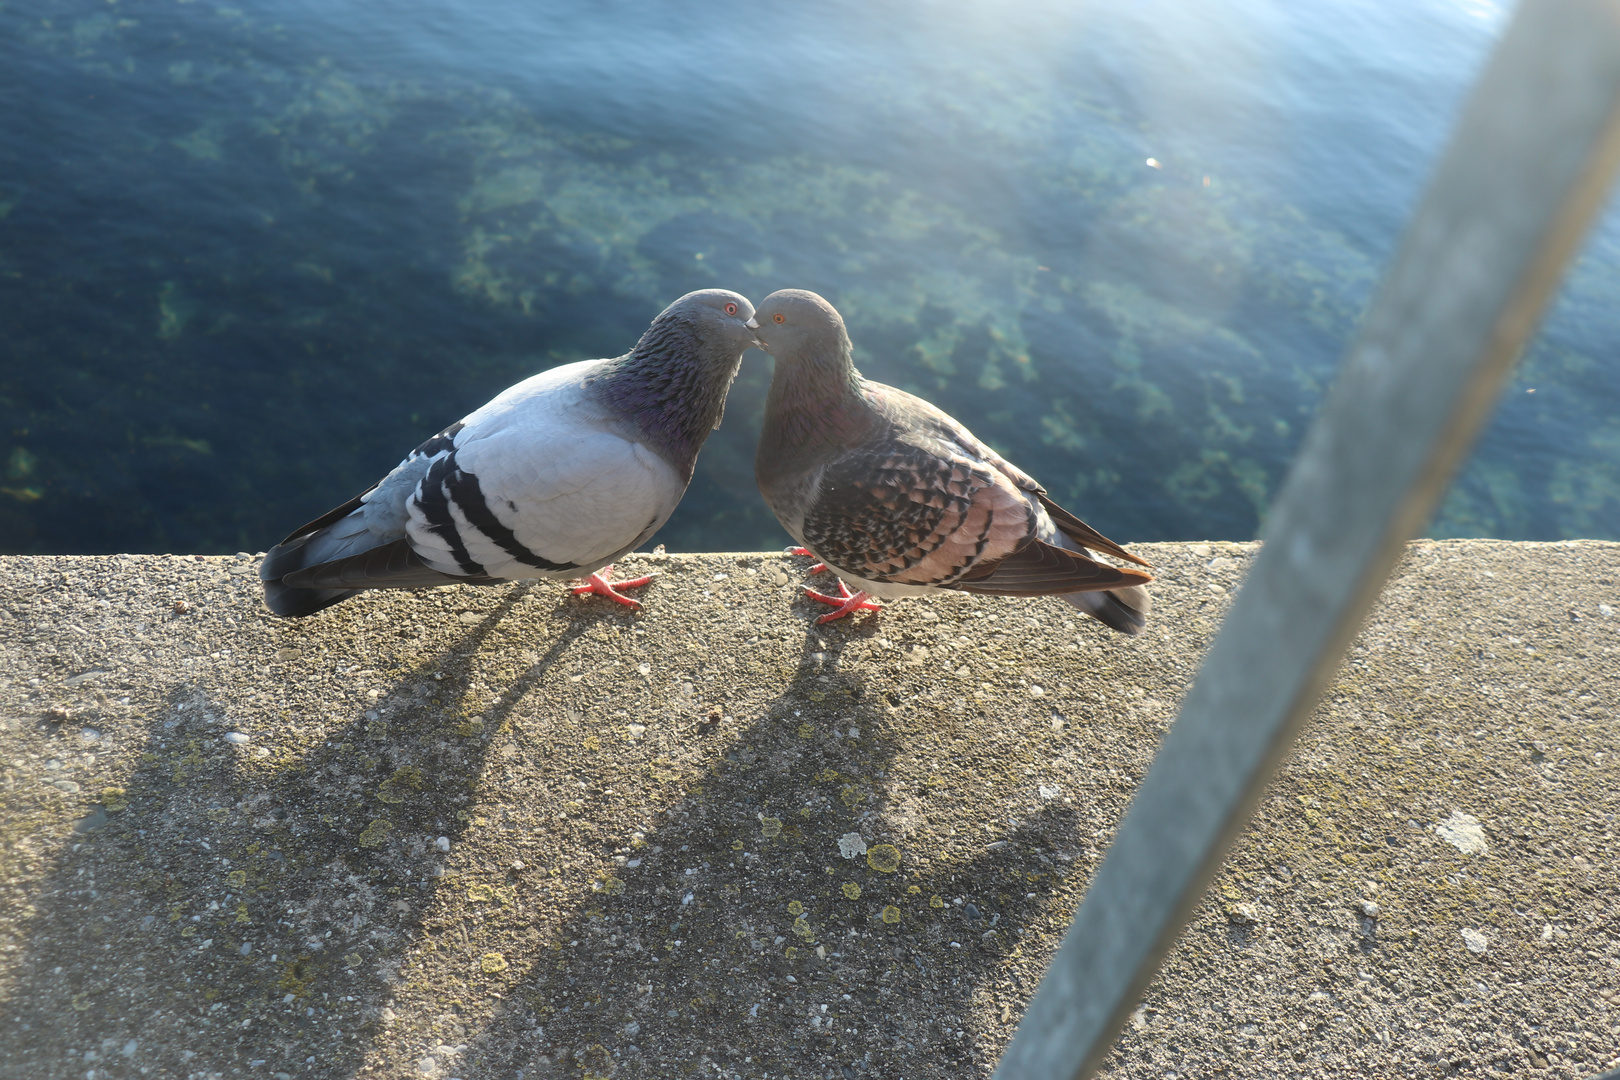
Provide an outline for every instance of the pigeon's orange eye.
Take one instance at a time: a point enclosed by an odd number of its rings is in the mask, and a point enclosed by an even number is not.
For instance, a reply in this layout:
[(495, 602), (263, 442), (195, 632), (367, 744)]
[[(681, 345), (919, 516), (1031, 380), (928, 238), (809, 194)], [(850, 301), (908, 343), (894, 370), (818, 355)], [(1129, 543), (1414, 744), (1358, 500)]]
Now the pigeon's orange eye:
[(773, 316), (773, 322), (780, 324), (785, 321), (785, 315), (778, 313)]
[(735, 315), (738, 309), (736, 303), (728, 302), (724, 308), (725, 313), (729, 315)]

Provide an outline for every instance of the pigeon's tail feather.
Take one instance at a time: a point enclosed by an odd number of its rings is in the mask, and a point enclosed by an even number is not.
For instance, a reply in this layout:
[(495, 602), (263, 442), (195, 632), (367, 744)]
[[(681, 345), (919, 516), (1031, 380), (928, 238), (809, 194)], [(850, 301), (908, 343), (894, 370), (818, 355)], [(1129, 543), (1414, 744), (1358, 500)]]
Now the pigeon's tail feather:
[(308, 616), (342, 601), (356, 594), (356, 590), (346, 589), (331, 589), (321, 590), (291, 587), (283, 584), (278, 580), (264, 583), (266, 605), (275, 615), (286, 618), (299, 618)]
[(266, 606), (278, 616), (295, 618), (307, 616), (348, 598), (365, 585), (331, 587), (331, 583), (321, 582), (322, 587), (311, 587), (315, 582), (303, 580), (309, 570), (366, 553), (378, 545), (379, 539), (368, 527), (361, 510), (363, 496), (359, 496), (296, 530), (267, 553), (260, 568), (260, 577), (264, 584)]
[[(1151, 596), (1142, 584), (1105, 590), (1062, 594), (1062, 599), (1117, 631), (1130, 635), (1137, 635), (1144, 628), (1152, 607)], [(1082, 548), (1082, 543), (1066, 531), (1060, 538), (1061, 545), (1072, 550)], [(1129, 556), (1142, 565), (1148, 565), (1134, 556)]]
[(294, 531), (267, 552), (260, 569), (261, 581), (272, 582), (300, 569), (349, 553), (338, 550), (346, 543), (354, 545), (353, 551), (362, 549), (355, 541), (367, 533), (364, 516), (359, 513), (364, 496), (358, 496)]
[(1146, 589), (1140, 585), (1121, 589), (1061, 594), (1062, 599), (1117, 631), (1130, 635), (1136, 635), (1144, 628), (1151, 609), (1151, 598)]
[(319, 590), (326, 589), (353, 590), (387, 588), (413, 588), (457, 583), (494, 584), (499, 580), (483, 575), (452, 576), (434, 569), (426, 563), (404, 537), (390, 543), (368, 548), (355, 554), (309, 566), (284, 576), (281, 583), (291, 587)]

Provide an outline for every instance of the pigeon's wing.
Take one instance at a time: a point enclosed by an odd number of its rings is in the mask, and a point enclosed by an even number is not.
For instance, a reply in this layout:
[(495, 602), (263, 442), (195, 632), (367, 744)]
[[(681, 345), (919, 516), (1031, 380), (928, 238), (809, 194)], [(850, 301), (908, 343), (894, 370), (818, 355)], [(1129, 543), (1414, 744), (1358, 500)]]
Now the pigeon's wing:
[(871, 581), (1009, 595), (1034, 595), (1107, 588), (1149, 580), (1145, 574), (1115, 569), (1037, 539), (1042, 512), (1001, 470), (924, 435), (910, 433), (855, 449), (822, 466), (805, 513), (803, 529), (806, 545), (830, 564)]
[(962, 423), (929, 401), (893, 387), (863, 379), (862, 389), (867, 403), (899, 429), (946, 444), (975, 460), (986, 463), (1005, 475), (1015, 487), (1032, 494), (1044, 493), (1041, 485), (980, 440)]
[(1099, 533), (1051, 500), (1040, 484), (976, 437), (959, 421), (930, 402), (892, 387), (867, 381), (864, 385), (868, 402), (876, 409), (907, 429), (928, 435), (955, 448), (971, 458), (986, 463), (1004, 475), (1014, 486), (1036, 498), (1058, 530), (1081, 546), (1142, 566), (1151, 565)]
[(1003, 559), (1035, 536), (1025, 499), (993, 470), (960, 454), (939, 451), (895, 438), (851, 450), (823, 465), (810, 492), (802, 526), (806, 545), (828, 563), (870, 580), (918, 586), (945, 586), (986, 560)]
[(1066, 537), (1083, 547), (1104, 553), (1140, 566), (1151, 567), (1150, 563), (1128, 551), (1099, 533), (1084, 522), (1055, 503), (1043, 491), (1036, 494), (1041, 505), (1055, 525)]
[(511, 579), (591, 572), (650, 537), (670, 515), (685, 489), (685, 483), (657, 453), (619, 432), (583, 421), (549, 427), (543, 437), (517, 426), (471, 441), (433, 464), (410, 501), (407, 533), (411, 546), (429, 566), (447, 573)]
[(978, 567), (947, 587), (968, 592), (1012, 596), (1033, 596), (1117, 589), (1152, 582), (1151, 575), (1098, 562), (1084, 555), (1038, 539), (992, 565)]
[(431, 568), (410, 548), (407, 539), (402, 539), (346, 557), (311, 566), (285, 575), (279, 579), (281, 585), (292, 589), (345, 590), (392, 588), (411, 588), (455, 583), (492, 584), (498, 579), (481, 576), (451, 576)]

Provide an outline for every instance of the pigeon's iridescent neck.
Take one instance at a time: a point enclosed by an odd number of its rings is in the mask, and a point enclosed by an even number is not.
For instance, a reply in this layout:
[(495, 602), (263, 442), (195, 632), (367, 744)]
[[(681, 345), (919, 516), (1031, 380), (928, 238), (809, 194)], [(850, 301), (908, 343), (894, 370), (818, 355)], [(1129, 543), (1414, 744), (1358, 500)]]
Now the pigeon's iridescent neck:
[(822, 452), (846, 448), (868, 435), (880, 420), (865, 399), (864, 382), (847, 348), (834, 346), (821, 355), (779, 357), (766, 403), (766, 419), (760, 448), (761, 458), (787, 451), (796, 456), (820, 457)]
[(630, 353), (607, 362), (587, 383), (593, 395), (643, 434), (650, 445), (689, 481), (703, 443), (721, 421), (727, 392), (738, 369), (743, 349), (728, 341), (707, 342), (692, 321), (666, 314), (653, 323)]

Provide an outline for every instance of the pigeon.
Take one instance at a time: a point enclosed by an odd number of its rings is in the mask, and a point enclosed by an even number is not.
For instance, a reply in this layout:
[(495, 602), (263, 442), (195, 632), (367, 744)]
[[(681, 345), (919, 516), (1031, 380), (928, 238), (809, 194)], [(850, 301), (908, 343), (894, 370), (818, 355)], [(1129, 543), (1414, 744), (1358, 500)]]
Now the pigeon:
[(656, 317), (633, 350), (620, 357), (566, 364), (527, 378), (423, 443), (383, 479), (358, 496), (296, 530), (267, 553), (260, 571), (269, 610), (282, 617), (305, 617), (367, 589), (420, 587), (459, 583), (485, 585), (535, 578), (585, 578), (575, 594), (596, 593), (635, 609), (640, 604), (616, 590), (647, 584), (651, 577), (612, 583), (600, 571), (651, 537), (669, 518), (692, 479), (696, 458), (708, 434), (720, 424), (726, 396), (744, 351), (755, 344), (752, 303), (735, 292), (710, 288), (684, 295)]
[(792, 289), (773, 292), (758, 308), (756, 337), (776, 361), (756, 457), (756, 477), (764, 499), (802, 549), (840, 577), (837, 596), (805, 590), (808, 597), (836, 607), (816, 620), (826, 623), (859, 610), (881, 608), (868, 597), (894, 598), (945, 589), (1003, 596), (1058, 595), (1077, 608), (1126, 635), (1140, 632), (1150, 611), (1149, 574), (1095, 559), (1092, 551), (1143, 567), (1149, 565), (1054, 503), (1036, 481), (989, 448), (959, 422), (924, 399), (862, 377), (853, 364), (852, 346), (842, 318), (832, 305), (815, 293)]

